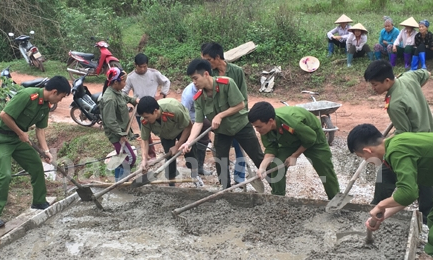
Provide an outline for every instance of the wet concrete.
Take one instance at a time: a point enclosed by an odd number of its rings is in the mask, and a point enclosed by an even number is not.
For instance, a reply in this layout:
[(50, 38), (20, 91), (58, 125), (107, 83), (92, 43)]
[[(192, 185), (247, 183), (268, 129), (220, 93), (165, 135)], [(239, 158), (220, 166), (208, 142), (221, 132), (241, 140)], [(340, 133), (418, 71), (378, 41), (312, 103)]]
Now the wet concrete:
[(359, 206), (358, 211), (344, 210), (339, 214), (329, 214), (324, 212), (325, 202), (305, 201), (268, 195), (233, 193), (224, 195), (221, 199), (203, 204), (196, 208), (181, 214), (188, 220), (188, 227), (182, 226), (172, 218), (171, 211), (210, 194), (209, 192), (190, 189), (144, 187), (133, 194), (118, 192), (105, 196), (103, 204), (106, 211), (99, 211), (92, 202), (87, 203), (79, 202), (53, 217), (40, 227), (29, 231), (24, 237), (1, 249), (1, 258), (6, 259), (180, 259), (403, 259), (407, 240), (409, 217), (403, 214), (399, 219), (390, 219), (383, 223), (380, 231), (374, 233), (375, 241), (372, 247), (364, 244), (365, 236), (351, 235), (336, 241), (336, 233), (355, 230), (365, 232), (364, 223), (368, 214), (367, 206)]

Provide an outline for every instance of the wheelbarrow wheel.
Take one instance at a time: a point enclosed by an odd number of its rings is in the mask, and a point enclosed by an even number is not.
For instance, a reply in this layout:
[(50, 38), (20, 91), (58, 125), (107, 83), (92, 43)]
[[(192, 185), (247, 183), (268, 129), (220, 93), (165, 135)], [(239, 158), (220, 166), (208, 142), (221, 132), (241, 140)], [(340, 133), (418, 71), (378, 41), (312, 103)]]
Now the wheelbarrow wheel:
[[(333, 124), (329, 115), (325, 115), (327, 116), (322, 116), (321, 119), (322, 128), (327, 129), (334, 129), (335, 127)], [(327, 139), (329, 145), (332, 145), (333, 139), (334, 141), (335, 131), (325, 131), (325, 135)]]

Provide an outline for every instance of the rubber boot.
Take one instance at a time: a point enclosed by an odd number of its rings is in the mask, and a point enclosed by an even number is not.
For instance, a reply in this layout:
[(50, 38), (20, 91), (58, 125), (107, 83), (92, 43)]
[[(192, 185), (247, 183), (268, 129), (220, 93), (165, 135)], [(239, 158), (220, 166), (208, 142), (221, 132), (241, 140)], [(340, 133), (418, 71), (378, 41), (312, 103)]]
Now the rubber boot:
[(373, 52), (368, 52), (367, 54), (370, 60), (370, 61), (374, 61), (373, 54)]
[(347, 56), (347, 67), (351, 67), (352, 65), (353, 58), (353, 54), (348, 53)]
[(426, 53), (424, 52), (420, 52), (419, 55), (419, 59), (421, 63), (421, 68), (423, 69), (427, 69), (425, 62), (426, 60), (426, 55), (425, 57)]
[(392, 67), (395, 67), (396, 65), (397, 54), (396, 53), (392, 53), (391, 55), (390, 53), (390, 63)]
[(414, 55), (415, 56), (412, 56), (411, 70), (416, 70), (418, 69), (419, 61), (419, 57)]
[(411, 60), (412, 56), (410, 53), (403, 53), (404, 57), (405, 69), (410, 69), (411, 64)]
[(333, 55), (334, 49), (334, 43), (330, 42), (328, 42), (328, 53), (327, 57), (331, 57)]
[(381, 58), (381, 52), (374, 52), (376, 60), (380, 60)]

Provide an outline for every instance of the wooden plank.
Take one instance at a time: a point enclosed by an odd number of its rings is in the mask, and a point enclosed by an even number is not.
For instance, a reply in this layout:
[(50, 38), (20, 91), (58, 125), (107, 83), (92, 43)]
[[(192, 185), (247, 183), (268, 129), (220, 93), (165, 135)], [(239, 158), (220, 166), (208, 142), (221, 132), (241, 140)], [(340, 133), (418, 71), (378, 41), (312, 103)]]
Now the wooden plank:
[(255, 46), (254, 42), (250, 41), (228, 51), (224, 52), (224, 57), (227, 62), (232, 62), (238, 60), (239, 58), (252, 52), (256, 49), (256, 44)]
[(420, 226), (422, 226), (422, 215), (421, 218), (421, 223), (420, 220), (420, 214), (421, 214), (418, 210), (414, 210), (412, 216), (410, 223), (410, 227), (407, 245), (406, 249), (406, 253), (404, 259), (406, 260), (410, 260), (415, 259), (415, 257), (419, 240), (420, 230)]
[[(5, 226), (2, 228), (0, 228), (0, 237), (1, 237), (18, 227), (39, 213), (41, 210), (30, 208), (26, 210), (21, 214), (15, 218), (5, 223)], [(54, 203), (56, 201), (57, 197), (46, 197), (46, 199), (49, 203), (50, 205)]]

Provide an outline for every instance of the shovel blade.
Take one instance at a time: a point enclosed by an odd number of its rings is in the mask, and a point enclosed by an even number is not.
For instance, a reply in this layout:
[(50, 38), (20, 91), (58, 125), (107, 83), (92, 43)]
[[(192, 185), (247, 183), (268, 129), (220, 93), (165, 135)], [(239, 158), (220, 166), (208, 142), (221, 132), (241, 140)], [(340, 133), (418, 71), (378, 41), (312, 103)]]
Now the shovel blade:
[(326, 212), (331, 213), (332, 213), (341, 209), (348, 203), (350, 202), (353, 197), (352, 195), (346, 195), (345, 197), (343, 193), (338, 193), (327, 205), (325, 209)]
[(107, 164), (106, 169), (110, 170), (111, 171), (115, 169), (120, 165), (121, 165), (127, 156), (128, 155), (123, 153), (112, 157)]
[(258, 179), (255, 180), (250, 183), (258, 193), (263, 193), (265, 192), (265, 188), (262, 180)]
[(92, 201), (93, 192), (92, 191), (90, 187), (83, 187), (81, 188), (77, 188), (76, 191), (79, 196), (80, 197), (82, 201)]

